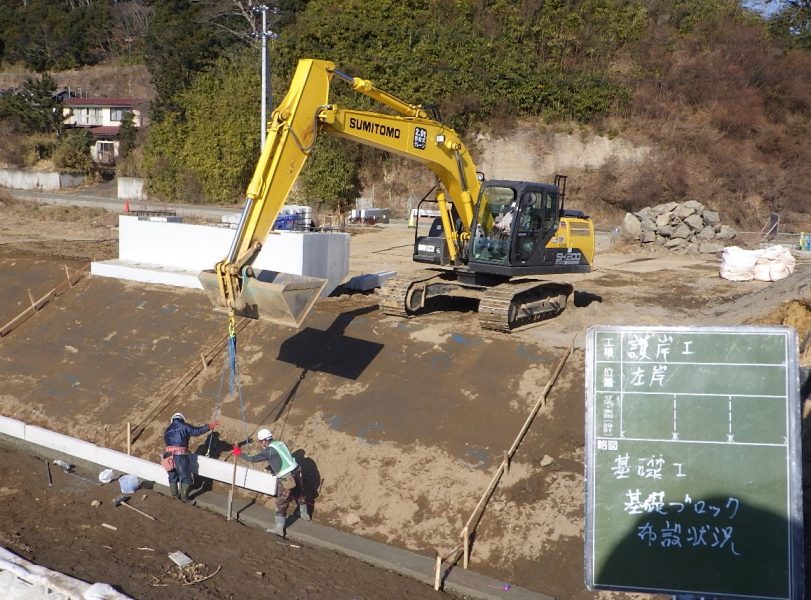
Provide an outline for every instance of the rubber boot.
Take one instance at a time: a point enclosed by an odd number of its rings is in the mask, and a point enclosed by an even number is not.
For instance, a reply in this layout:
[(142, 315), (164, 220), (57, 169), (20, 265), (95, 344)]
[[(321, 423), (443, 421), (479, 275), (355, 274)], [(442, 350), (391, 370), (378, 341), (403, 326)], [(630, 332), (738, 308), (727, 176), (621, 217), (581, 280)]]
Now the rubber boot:
[(277, 514), (275, 518), (275, 528), (268, 528), (266, 531), (274, 534), (281, 537), (285, 537), (285, 527), (286, 517), (283, 515), (279, 515)]
[(307, 501), (303, 501), (298, 504), (300, 518), (307, 521), (312, 520), (309, 512), (309, 508), (306, 502)]
[(171, 496), (176, 499), (180, 499), (180, 495), (177, 482), (172, 482), (169, 486)]
[(194, 505), (196, 504), (195, 500), (189, 498), (189, 493), (190, 485), (182, 483), (180, 485), (180, 499), (185, 503)]

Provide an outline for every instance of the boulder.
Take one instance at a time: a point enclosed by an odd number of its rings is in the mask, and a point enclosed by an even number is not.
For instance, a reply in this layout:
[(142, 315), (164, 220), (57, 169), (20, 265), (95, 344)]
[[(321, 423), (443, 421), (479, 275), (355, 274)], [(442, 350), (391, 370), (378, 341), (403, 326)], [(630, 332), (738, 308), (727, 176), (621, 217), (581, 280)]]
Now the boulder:
[(638, 240), (641, 239), (641, 235), (642, 231), (641, 222), (636, 216), (630, 213), (626, 213), (621, 229), (621, 233), (625, 238)]

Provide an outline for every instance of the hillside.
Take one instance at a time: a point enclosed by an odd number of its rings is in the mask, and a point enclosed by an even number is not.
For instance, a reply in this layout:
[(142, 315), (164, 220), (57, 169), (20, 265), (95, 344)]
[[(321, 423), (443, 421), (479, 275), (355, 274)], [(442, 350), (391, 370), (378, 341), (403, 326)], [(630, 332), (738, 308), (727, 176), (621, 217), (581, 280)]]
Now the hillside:
[[(792, 3), (780, 2), (768, 22), (733, 0), (676, 2), (589, 0), (568, 6), (459, 2), (456, 11), (442, 3), (417, 2), (409, 8), (391, 0), (342, 2), (340, 18), (332, 0), (285, 3), (279, 38), (271, 45), (272, 89), (277, 102), (286, 89), (298, 57), (331, 59), (346, 72), (366, 78), (408, 101), (431, 105), (459, 132), (487, 177), (550, 180), (556, 172), (568, 175), (568, 205), (587, 211), (603, 230), (618, 226), (625, 212), (670, 201), (698, 200), (721, 214), (723, 221), (742, 230), (759, 231), (772, 211), (779, 214), (783, 231), (811, 230), (807, 182), (811, 175), (811, 55), (804, 39), (780, 21)], [(121, 2), (111, 14), (109, 26), (116, 31), (136, 17), (152, 27), (132, 32), (132, 55), (104, 44), (97, 65), (52, 73), (58, 85), (96, 94), (147, 97), (153, 100), (153, 126), (127, 163), (128, 172), (148, 176), (152, 194), (167, 201), (220, 202), (241, 197), (257, 155), (259, 57), (255, 41), (244, 45), (255, 22), (210, 2), (173, 4)], [(308, 202), (327, 212), (344, 212), (360, 196), (401, 216), (431, 188), (435, 179), (427, 170), (378, 151), (335, 142), (318, 144), (299, 182), (297, 202)], [(19, 84), (26, 74), (22, 61), (0, 71), (0, 88)], [(338, 84), (332, 91), (337, 101), (364, 109), (371, 104)], [(3, 136), (7, 144), (19, 143), (12, 134)]]

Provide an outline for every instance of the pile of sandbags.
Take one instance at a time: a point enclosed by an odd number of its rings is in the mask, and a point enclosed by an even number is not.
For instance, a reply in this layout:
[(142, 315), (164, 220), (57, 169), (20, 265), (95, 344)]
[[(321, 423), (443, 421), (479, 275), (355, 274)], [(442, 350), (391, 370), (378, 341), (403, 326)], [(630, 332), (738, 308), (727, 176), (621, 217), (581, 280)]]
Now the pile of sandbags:
[(733, 281), (748, 281), (752, 280), (765, 281), (776, 281), (784, 278), (794, 272), (796, 260), (789, 250), (783, 246), (775, 245), (762, 249), (748, 250), (733, 246), (723, 249), (720, 277)]
[(672, 202), (644, 208), (636, 213), (626, 213), (621, 230), (622, 235), (627, 239), (640, 241), (644, 244), (656, 244), (672, 250), (678, 250), (690, 253), (717, 253), (722, 251), (727, 241), (735, 238), (737, 234), (734, 229), (721, 224), (719, 214), (706, 208), (701, 202), (691, 200), (681, 203)]

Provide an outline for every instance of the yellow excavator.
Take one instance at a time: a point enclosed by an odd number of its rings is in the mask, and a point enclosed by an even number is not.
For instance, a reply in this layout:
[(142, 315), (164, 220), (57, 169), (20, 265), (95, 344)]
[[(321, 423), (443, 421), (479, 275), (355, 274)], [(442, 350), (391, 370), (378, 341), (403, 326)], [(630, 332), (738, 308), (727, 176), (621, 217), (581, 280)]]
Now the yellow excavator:
[[(505, 331), (557, 315), (564, 309), (573, 286), (529, 277), (591, 271), (595, 246), (593, 222), (581, 212), (564, 209), (565, 177), (557, 175), (553, 183), (483, 179), (457, 133), (434, 118), (424, 106), (411, 104), (375, 87), (372, 82), (340, 72), (332, 62), (305, 58), (299, 62), (288, 93), (272, 114), (263, 151), (252, 178), (240, 222), (227, 257), (199, 277), (214, 305), (232, 315), (240, 315), (298, 327), (324, 286), (322, 279), (251, 269), (251, 265), (273, 225), (320, 132), (333, 135), (417, 161), (432, 171), (438, 179), (433, 199), (440, 215), (423, 236), (416, 227), (413, 260), (434, 266), (412, 276), (397, 276), (387, 281), (378, 292), (380, 309), (387, 314), (409, 316), (421, 310), (431, 298), (441, 296), (477, 298), (479, 319), (484, 329)], [(355, 90), (385, 105), (393, 114), (356, 110), (329, 103), (330, 82), (337, 77)]]

